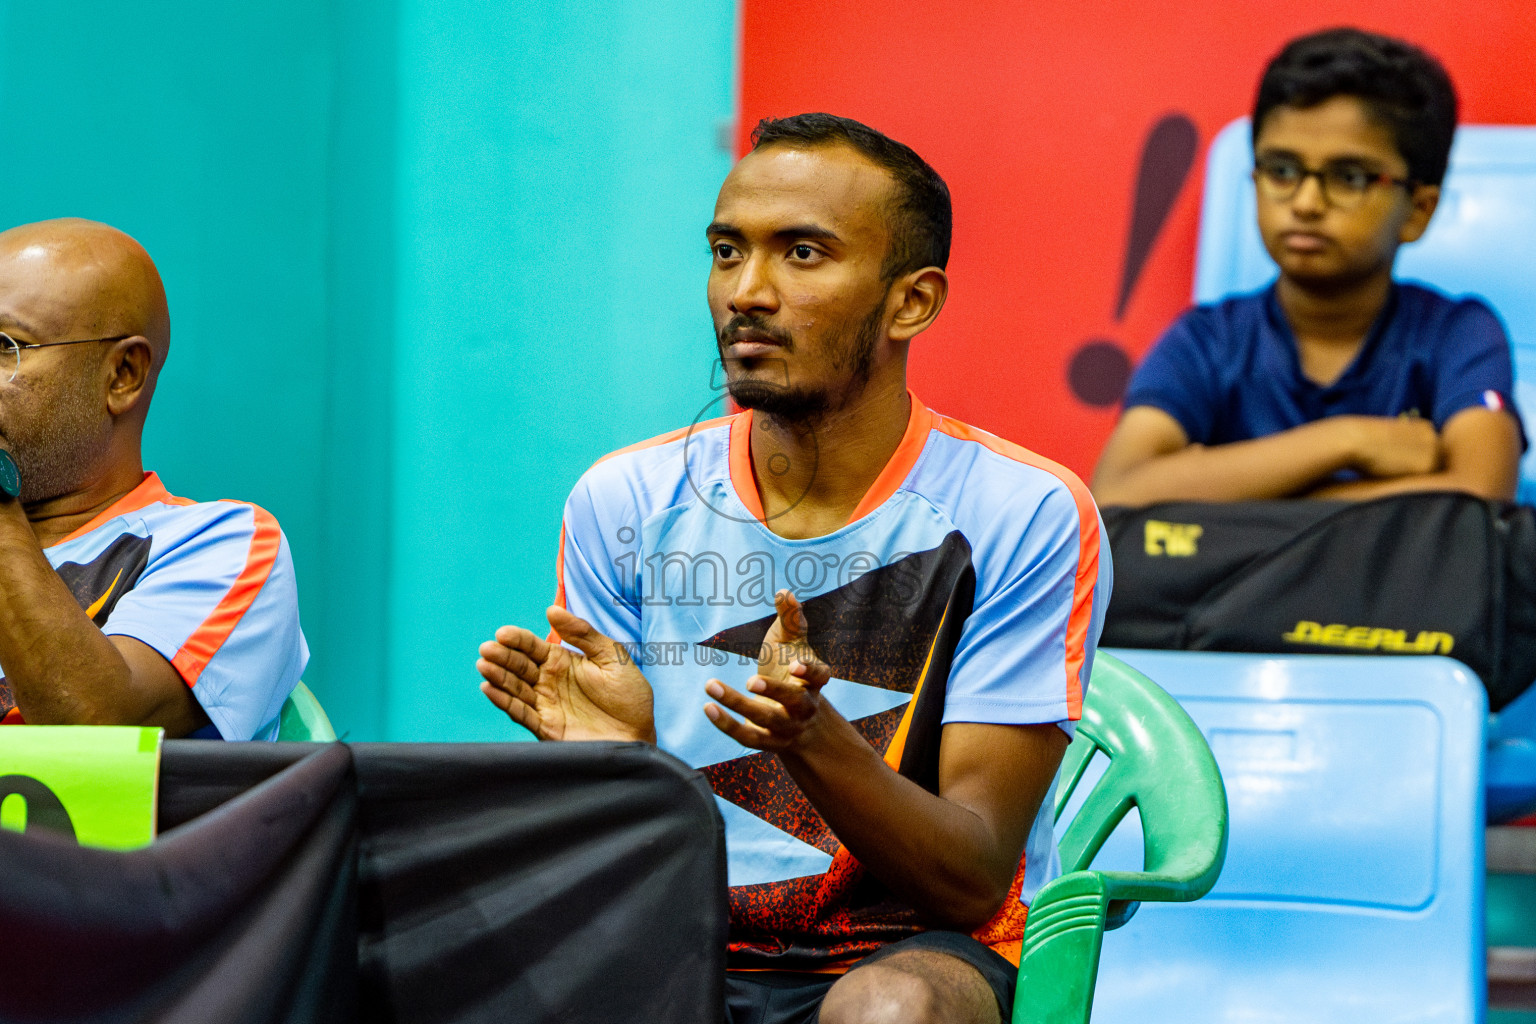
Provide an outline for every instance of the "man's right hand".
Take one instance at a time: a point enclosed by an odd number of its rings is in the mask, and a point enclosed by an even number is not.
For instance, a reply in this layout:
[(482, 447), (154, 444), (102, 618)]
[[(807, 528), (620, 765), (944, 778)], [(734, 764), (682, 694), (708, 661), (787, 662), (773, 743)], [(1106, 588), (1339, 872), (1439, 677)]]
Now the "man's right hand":
[(1354, 464), (1361, 473), (1374, 478), (1388, 478), (1431, 473), (1440, 468), (1441, 456), (1440, 438), (1431, 422), (1422, 418), (1405, 416), (1395, 417), (1351, 416), (1349, 426), (1355, 431)]
[(563, 608), (552, 606), (546, 612), (552, 630), (582, 653), (576, 653), (520, 627), (504, 626), (497, 631), (495, 640), (482, 644), (476, 668), (485, 680), (480, 688), (492, 702), (541, 740), (618, 740), (655, 742), (652, 689), (633, 659), (618, 644)]

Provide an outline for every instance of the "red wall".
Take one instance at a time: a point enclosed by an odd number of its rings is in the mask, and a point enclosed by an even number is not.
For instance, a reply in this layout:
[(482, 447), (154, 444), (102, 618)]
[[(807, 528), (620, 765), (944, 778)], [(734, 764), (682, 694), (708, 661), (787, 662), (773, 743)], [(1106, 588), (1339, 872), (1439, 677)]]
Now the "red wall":
[[(948, 180), (954, 197), (955, 221), (951, 298), (937, 326), (917, 340), (911, 361), (913, 386), (929, 405), (1026, 445), (1087, 475), (1119, 409), (1085, 403), (1067, 383), (1070, 360), (1087, 341), (1107, 338), (1135, 361), (1189, 301), (1204, 152), (1219, 128), (1248, 110), (1262, 65), (1289, 37), (1344, 22), (1401, 36), (1424, 45), (1444, 61), (1460, 89), (1464, 121), (1536, 124), (1536, 1), (1502, 0), (1267, 4), (1214, 0), (1042, 3), (1031, 0), (949, 0), (907, 5), (867, 0), (744, 0), (740, 145), (757, 119), (819, 109), (859, 119), (914, 147)], [(1142, 147), (1153, 125), (1167, 115), (1185, 115), (1198, 131), (1198, 154), (1119, 320), (1115, 316)]]

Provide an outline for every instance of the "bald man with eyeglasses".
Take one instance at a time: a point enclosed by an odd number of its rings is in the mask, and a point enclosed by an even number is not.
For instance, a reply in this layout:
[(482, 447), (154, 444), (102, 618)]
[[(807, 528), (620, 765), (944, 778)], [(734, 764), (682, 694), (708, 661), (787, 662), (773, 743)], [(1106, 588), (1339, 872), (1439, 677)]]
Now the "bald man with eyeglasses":
[(104, 224), (72, 219), (29, 224), (0, 233), (0, 720), (5, 724), (125, 724), (162, 726), (168, 735), (231, 739), (275, 738), (281, 705), (299, 680), (307, 659), (288, 544), (272, 515), (253, 505), (230, 501), (198, 503), (173, 496), (141, 462), (141, 435), (170, 340), (170, 318), (161, 278), (147, 252), (129, 236)]

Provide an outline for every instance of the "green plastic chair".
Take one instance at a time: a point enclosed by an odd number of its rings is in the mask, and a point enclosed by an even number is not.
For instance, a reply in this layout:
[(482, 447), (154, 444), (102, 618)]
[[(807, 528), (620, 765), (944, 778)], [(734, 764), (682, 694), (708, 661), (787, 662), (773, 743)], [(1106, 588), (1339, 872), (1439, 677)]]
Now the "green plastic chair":
[(338, 738), (327, 715), (314, 695), (303, 682), (299, 682), (281, 708), (277, 741), (296, 742), (332, 742)]
[[(1098, 652), (1076, 737), (1064, 756), (1054, 810), (1058, 821), (1095, 752), (1107, 755), (1110, 763), (1068, 827), (1059, 844), (1063, 874), (1043, 887), (1030, 905), (1023, 940), (1013, 1023), (1085, 1024), (1089, 1022), (1103, 933), (1127, 922), (1141, 901), (1192, 901), (1206, 894), (1215, 884), (1224, 861), (1228, 834), (1228, 812), (1222, 777), (1203, 735), (1181, 707), (1151, 680), (1103, 651)], [(1143, 872), (1096, 871), (1088, 868), (1104, 842), (1134, 805), (1138, 808), (1144, 837)]]

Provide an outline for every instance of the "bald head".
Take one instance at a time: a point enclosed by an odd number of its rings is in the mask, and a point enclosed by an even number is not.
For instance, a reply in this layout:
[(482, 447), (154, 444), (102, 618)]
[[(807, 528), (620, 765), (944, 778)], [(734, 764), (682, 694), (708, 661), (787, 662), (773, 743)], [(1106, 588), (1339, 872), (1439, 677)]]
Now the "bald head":
[(159, 373), (168, 353), (171, 326), (161, 278), (147, 252), (130, 236), (105, 224), (79, 219), (62, 219), (29, 224), (0, 233), (0, 329), (22, 345), (19, 362), (10, 365), (0, 384), (0, 439), (21, 466), (23, 501), (78, 500), (99, 493), (120, 493), (136, 484), (141, 473), (140, 448), (143, 427)]
[(164, 360), (169, 348), (170, 322), (163, 284), (154, 263), (142, 246), (126, 233), (103, 223), (68, 217), (25, 225), (0, 232), (0, 317), (47, 339), (141, 335), (154, 349), (156, 370)]

